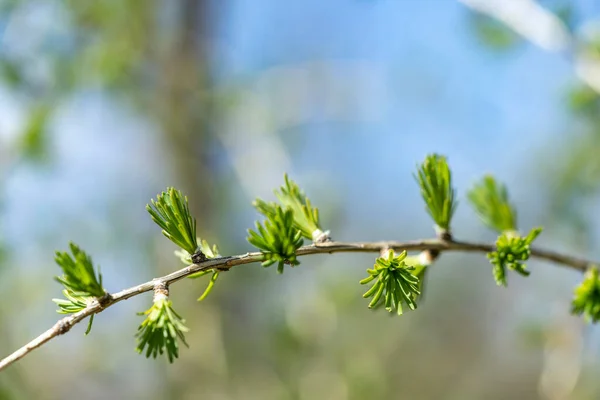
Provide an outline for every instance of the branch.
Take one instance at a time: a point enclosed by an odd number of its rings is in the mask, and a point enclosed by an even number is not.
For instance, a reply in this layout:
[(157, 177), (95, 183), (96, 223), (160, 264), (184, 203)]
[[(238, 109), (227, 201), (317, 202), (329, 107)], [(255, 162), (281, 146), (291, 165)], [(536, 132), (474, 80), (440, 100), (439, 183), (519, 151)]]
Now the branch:
[(570, 33), (565, 23), (556, 15), (533, 0), (457, 0), (467, 7), (480, 13), (487, 15), (500, 21), (529, 41), (547, 51), (559, 52), (566, 56), (568, 60), (572, 62), (575, 72), (580, 79), (596, 92), (600, 94), (600, 61), (593, 51), (589, 49), (590, 39), (577, 37)]
[[(169, 274), (113, 294), (108, 294), (98, 300), (94, 301), (81, 311), (61, 319), (52, 327), (10, 355), (0, 361), (0, 371), (6, 368), (59, 335), (65, 334), (75, 325), (90, 316), (100, 313), (109, 307), (119, 302), (146, 292), (152, 291), (158, 285), (168, 285), (178, 281), (194, 273), (210, 269), (228, 270), (235, 266), (264, 261), (264, 255), (258, 251), (241, 255), (216, 258), (193, 264)], [(327, 242), (315, 245), (303, 246), (296, 251), (297, 256), (332, 253), (351, 252), (380, 252), (387, 249), (413, 251), (436, 250), (440, 252), (450, 251), (473, 252), (480, 252), (487, 253), (495, 250), (495, 245), (485, 243), (465, 242), (450, 240), (426, 239), (406, 242), (387, 241), (366, 243), (356, 242)], [(584, 273), (591, 265), (598, 264), (593, 261), (546, 250), (531, 248), (531, 256), (565, 266)]]

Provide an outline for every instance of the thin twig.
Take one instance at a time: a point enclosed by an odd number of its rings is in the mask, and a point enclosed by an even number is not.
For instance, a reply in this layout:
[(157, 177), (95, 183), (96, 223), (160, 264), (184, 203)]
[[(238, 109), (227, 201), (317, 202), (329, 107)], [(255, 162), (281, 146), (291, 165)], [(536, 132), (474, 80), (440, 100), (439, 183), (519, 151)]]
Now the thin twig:
[[(197, 264), (193, 264), (164, 276), (121, 291), (92, 302), (87, 307), (81, 311), (61, 319), (52, 327), (10, 355), (0, 361), (0, 371), (27, 355), (35, 349), (43, 345), (55, 337), (66, 333), (75, 325), (90, 316), (101, 312), (114, 304), (145, 292), (152, 291), (158, 285), (168, 285), (184, 278), (196, 272), (214, 268), (227, 270), (235, 266), (263, 261), (263, 255), (259, 252), (254, 252), (241, 255), (210, 259)], [(489, 252), (495, 249), (494, 244), (453, 241), (446, 241), (438, 239), (430, 239), (404, 242), (386, 241), (369, 243), (343, 242), (328, 242), (301, 247), (297, 251), (298, 256), (317, 254), (349, 252), (379, 252), (383, 249), (403, 250), (412, 251), (435, 250), (442, 252), (451, 251), (474, 252)], [(593, 261), (539, 249), (531, 249), (531, 256), (540, 259), (549, 261), (584, 272), (591, 264), (598, 264)]]

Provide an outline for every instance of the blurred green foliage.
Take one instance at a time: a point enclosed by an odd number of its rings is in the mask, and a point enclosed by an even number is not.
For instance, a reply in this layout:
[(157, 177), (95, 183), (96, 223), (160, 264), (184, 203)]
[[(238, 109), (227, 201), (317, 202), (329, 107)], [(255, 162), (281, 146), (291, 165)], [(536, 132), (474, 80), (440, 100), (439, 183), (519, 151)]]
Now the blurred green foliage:
[(37, 161), (42, 161), (48, 152), (47, 145), (47, 131), (48, 123), (52, 113), (52, 107), (48, 104), (40, 104), (34, 106), (28, 117), (27, 122), (21, 135), (18, 151), (20, 151), (23, 156), (30, 160)]
[[(155, 36), (157, 28), (154, 17), (164, 5), (157, 1), (103, 0), (88, 2), (63, 0), (57, 3), (62, 5), (61, 11), (65, 11), (62, 29), (51, 30), (45, 39), (24, 51), (16, 46), (4, 47), (0, 53), (0, 77), (5, 86), (29, 103), (30, 111), (25, 121), (17, 148), (21, 155), (30, 160), (41, 161), (50, 159), (48, 127), (57, 106), (79, 91), (99, 84), (102, 88), (125, 96), (141, 107), (149, 106), (146, 94), (156, 84), (157, 72), (153, 66), (158, 60)], [(13, 13), (25, 13), (27, 8), (33, 6), (34, 1), (3, 1), (0, 18), (10, 18)], [(51, 73), (40, 75), (32, 65), (48, 67)]]
[(483, 176), (482, 181), (478, 183), (468, 192), (467, 196), (471, 204), (485, 225), (490, 228), (500, 233), (517, 230), (517, 214), (513, 205), (509, 202), (507, 188), (501, 183), (497, 183), (494, 177), (490, 175)]
[(518, 34), (505, 25), (493, 18), (479, 13), (469, 12), (468, 15), (468, 25), (474, 33), (474, 37), (478, 39), (485, 47), (501, 52), (512, 50), (523, 43), (523, 39), (520, 38)]

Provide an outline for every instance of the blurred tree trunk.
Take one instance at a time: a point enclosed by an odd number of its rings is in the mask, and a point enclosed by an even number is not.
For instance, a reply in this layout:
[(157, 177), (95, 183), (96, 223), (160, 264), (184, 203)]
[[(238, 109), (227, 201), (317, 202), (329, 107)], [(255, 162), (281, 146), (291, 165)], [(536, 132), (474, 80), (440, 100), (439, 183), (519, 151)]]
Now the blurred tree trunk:
[(160, 65), (162, 70), (157, 95), (159, 118), (164, 134), (164, 141), (170, 152), (170, 161), (176, 181), (172, 184), (180, 189), (189, 197), (191, 210), (198, 220), (199, 231), (206, 232), (212, 225), (210, 220), (213, 188), (211, 169), (210, 150), (212, 145), (209, 96), (205, 95), (211, 90), (211, 81), (208, 44), (208, 35), (210, 31), (210, 22), (213, 17), (213, 10), (208, 0), (179, 0), (178, 5), (178, 22), (173, 40)]
[[(213, 142), (210, 99), (212, 84), (210, 69), (209, 38), (211, 27), (210, 21), (214, 18), (214, 11), (209, 0), (178, 0), (177, 5), (178, 10), (177, 20), (169, 46), (161, 55), (158, 64), (160, 69), (154, 108), (157, 112), (156, 116), (162, 129), (164, 144), (169, 153), (169, 158), (165, 162), (171, 170), (173, 179), (172, 185), (181, 190), (189, 198), (191, 211), (198, 221), (198, 230), (204, 237), (212, 228), (211, 214), (214, 183), (212, 178), (210, 152)], [(160, 368), (164, 372), (161, 379), (165, 379), (164, 392), (160, 397), (183, 398), (194, 382), (181, 382), (177, 385), (169, 383), (166, 365)]]

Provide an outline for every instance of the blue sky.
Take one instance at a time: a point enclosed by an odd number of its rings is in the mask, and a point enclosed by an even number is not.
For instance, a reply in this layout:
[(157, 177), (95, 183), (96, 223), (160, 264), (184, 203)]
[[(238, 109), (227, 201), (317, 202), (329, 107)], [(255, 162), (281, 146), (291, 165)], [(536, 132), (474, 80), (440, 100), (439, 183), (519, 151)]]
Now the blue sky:
[[(398, 145), (410, 146), (409, 153), (431, 151), (431, 139), (435, 140), (441, 151), (456, 153), (469, 152), (465, 158), (486, 163), (489, 168), (508, 165), (503, 159), (512, 158), (497, 151), (502, 144), (508, 144), (518, 137), (520, 146), (505, 146), (517, 151), (532, 146), (540, 137), (551, 135), (564, 119), (561, 102), (573, 77), (569, 64), (557, 55), (544, 52), (526, 43), (503, 55), (484, 48), (476, 39), (468, 27), (466, 9), (457, 2), (447, 1), (371, 0), (304, 1), (299, 3), (263, 0), (258, 7), (255, 1), (233, 1), (219, 38), (225, 49), (217, 69), (224, 78), (256, 74), (273, 66), (300, 63), (316, 59), (345, 60), (363, 60), (379, 67), (387, 86), (385, 91), (370, 93), (373, 98), (363, 98), (364, 102), (382, 104), (385, 110), (381, 119), (372, 125), (352, 127), (355, 134), (379, 137)], [(328, 126), (334, 136), (337, 127)]]
[[(333, 62), (340, 66), (362, 64), (374, 74), (354, 91), (354, 111), (367, 117), (348, 121), (319, 116), (319, 88), (314, 89), (314, 102), (302, 124), (277, 131), (291, 155), (290, 171), (300, 177), (324, 173), (324, 180), (339, 181), (350, 208), (377, 205), (382, 211), (394, 207), (396, 198), (366, 197), (362, 194), (385, 190), (390, 181), (406, 189), (409, 204), (420, 201), (411, 176), (414, 166), (427, 152), (439, 152), (449, 156), (459, 191), (465, 191), (482, 172), (495, 171), (500, 178), (519, 190), (520, 169), (543, 147), (557, 137), (566, 121), (563, 103), (566, 88), (573, 80), (572, 70), (565, 60), (525, 43), (506, 53), (497, 53), (482, 46), (469, 28), (466, 9), (454, 1), (350, 0), (283, 2), (278, 0), (244, 1), (231, 1), (215, 39), (216, 47), (215, 69), (221, 82), (249, 81), (251, 90), (264, 91), (259, 79), (275, 67), (303, 65), (315, 61)], [(27, 210), (45, 208), (48, 201), (54, 198), (53, 207), (73, 209), (63, 197), (70, 194), (46, 188), (76, 188), (78, 201), (85, 203), (99, 201), (83, 171), (94, 176), (94, 182), (107, 186), (106, 198), (129, 187), (128, 179), (138, 179), (151, 164), (142, 157), (132, 157), (134, 146), (151, 128), (104, 95), (75, 98), (53, 121), (53, 133), (62, 164), (50, 180), (35, 171), (23, 170), (10, 177), (7, 207), (12, 211), (9, 221), (24, 221), (37, 215)], [(13, 122), (19, 105), (0, 95), (5, 128)], [(162, 167), (145, 182), (152, 187), (166, 179)], [(340, 69), (340, 85), (353, 86), (352, 75), (344, 76)], [(28, 224), (15, 223), (26, 241)], [(125, 169), (136, 171), (131, 178), (118, 174)], [(106, 185), (117, 176), (124, 179), (119, 185)], [(144, 141), (145, 153), (159, 151)], [(278, 109), (275, 103), (270, 111), (277, 115)], [(21, 202), (26, 196), (32, 204)], [(46, 228), (52, 231), (58, 222)]]
[(304, 143), (314, 143), (301, 151), (294, 150), (294, 169), (314, 168), (373, 180), (373, 176), (386, 177), (373, 183), (375, 188), (382, 188), (388, 179), (402, 179), (398, 172), (405, 171), (406, 183), (414, 166), (427, 152), (436, 151), (448, 155), (454, 169), (457, 184), (465, 188), (483, 172), (496, 171), (503, 180), (518, 185), (514, 177), (523, 175), (519, 172), (544, 147), (558, 137), (567, 121), (564, 104), (567, 88), (574, 80), (571, 65), (558, 55), (545, 52), (526, 42), (505, 53), (496, 52), (481, 45), (469, 27), (467, 9), (455, 1), (353, 0), (282, 2), (277, 0), (249, 1), (233, 1), (218, 38), (220, 44), (217, 71), (223, 80), (260, 76), (265, 70), (282, 65), (298, 65), (314, 59), (352, 62), (363, 61), (377, 71), (377, 88), (361, 93), (364, 109), (377, 105), (380, 110), (375, 120), (353, 124), (337, 121), (324, 121), (315, 116), (296, 130), (279, 132), (281, 136), (302, 135)]

